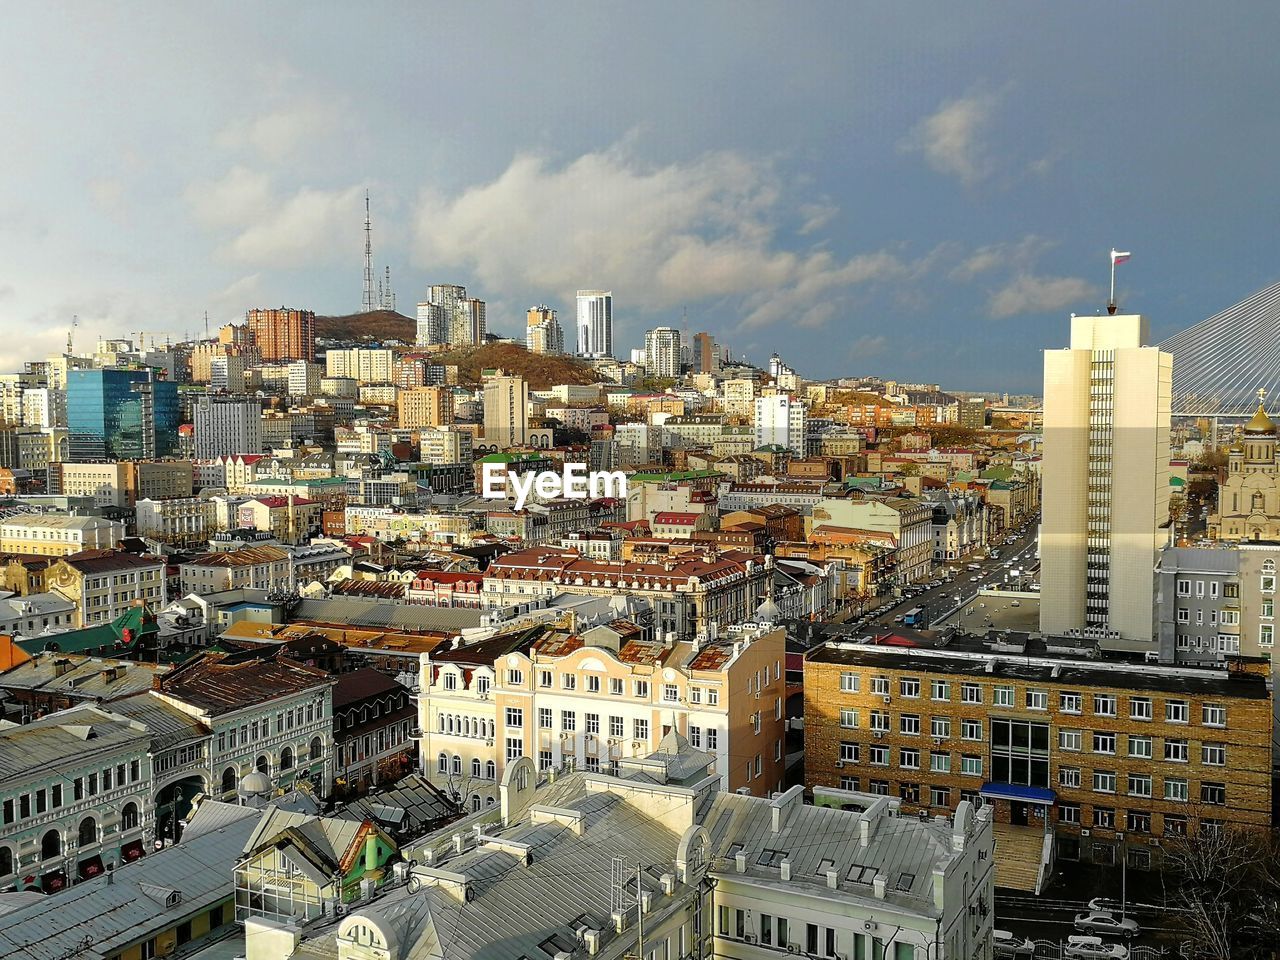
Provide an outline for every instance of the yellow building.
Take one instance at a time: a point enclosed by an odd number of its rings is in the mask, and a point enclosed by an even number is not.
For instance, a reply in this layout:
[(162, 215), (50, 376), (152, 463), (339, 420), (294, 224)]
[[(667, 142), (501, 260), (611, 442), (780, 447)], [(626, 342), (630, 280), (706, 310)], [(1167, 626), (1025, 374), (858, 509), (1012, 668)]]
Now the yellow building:
[(50, 590), (78, 604), (77, 625), (82, 627), (112, 621), (139, 602), (158, 609), (165, 601), (165, 561), (158, 557), (144, 556), (112, 550), (92, 550), (59, 559), (51, 565), (45, 577)]
[(15, 515), (0, 524), (0, 553), (42, 556), (66, 556), (86, 549), (113, 549), (126, 536), (124, 523), (101, 518), (59, 515)]
[(452, 391), (446, 387), (418, 387), (399, 391), (398, 398), (399, 424), (402, 428), (417, 429), (445, 425), (452, 422), (453, 417), (452, 402)]

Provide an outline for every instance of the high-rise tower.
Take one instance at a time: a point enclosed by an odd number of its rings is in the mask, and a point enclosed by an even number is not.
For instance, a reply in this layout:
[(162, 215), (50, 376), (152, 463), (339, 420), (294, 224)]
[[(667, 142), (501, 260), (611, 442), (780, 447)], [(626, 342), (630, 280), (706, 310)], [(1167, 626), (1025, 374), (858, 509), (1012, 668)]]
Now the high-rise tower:
[(364, 222), (365, 241), (364, 256), (364, 272), (363, 285), (362, 312), (370, 312), (378, 309), (374, 288), (374, 278), (372, 262), (371, 231), (370, 201), (368, 191), (366, 191), (366, 216)]
[(612, 331), (612, 292), (602, 290), (579, 290), (576, 295), (577, 309), (576, 325), (577, 333), (577, 354), (586, 357), (609, 357), (613, 355)]

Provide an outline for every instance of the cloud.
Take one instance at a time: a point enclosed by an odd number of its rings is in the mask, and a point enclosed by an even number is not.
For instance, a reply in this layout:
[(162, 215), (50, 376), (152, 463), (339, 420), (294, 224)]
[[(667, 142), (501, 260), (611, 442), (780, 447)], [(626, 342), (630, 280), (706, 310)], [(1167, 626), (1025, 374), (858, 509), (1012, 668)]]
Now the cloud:
[(851, 359), (857, 359), (873, 357), (884, 354), (889, 347), (889, 339), (883, 335), (872, 335), (868, 334), (858, 338), (850, 344), (848, 354)]
[(250, 149), (272, 163), (280, 163), (313, 148), (316, 141), (323, 138), (333, 138), (338, 130), (345, 125), (346, 101), (341, 98), (330, 102), (312, 98), (302, 98), (255, 116), (233, 120), (217, 135), (216, 142), (222, 148), (234, 151)]
[[(623, 147), (586, 154), (560, 166), (539, 155), (519, 154), (498, 177), (448, 196), (429, 190), (421, 196), (416, 221), (416, 261), (423, 266), (470, 270), (486, 295), (544, 294), (569, 298), (577, 288), (604, 287), (614, 289), (617, 312), (666, 310), (701, 301), (727, 298), (742, 309), (742, 327), (759, 327), (788, 319), (802, 325), (821, 326), (834, 314), (837, 301), (858, 287), (904, 275), (906, 267), (886, 250), (842, 259), (820, 249), (796, 251), (781, 248), (776, 240), (794, 207), (772, 165), (731, 152), (714, 152), (688, 162), (654, 166), (638, 161)], [(801, 211), (814, 231), (832, 212), (812, 206)]]
[(1054, 246), (1053, 242), (1032, 233), (1015, 242), (1000, 243), (977, 248), (949, 273), (952, 280), (963, 281), (971, 280), (981, 274), (1002, 268), (1022, 272), (1028, 271), (1038, 258)]
[(807, 203), (800, 206), (799, 211), (804, 221), (797, 232), (802, 236), (816, 232), (829, 223), (839, 213), (839, 208), (833, 204), (825, 203)]
[(1023, 273), (1013, 278), (1008, 284), (993, 295), (989, 302), (989, 311), (994, 318), (1005, 318), (1021, 314), (1042, 313), (1060, 310), (1096, 295), (1096, 287), (1084, 279), (1072, 277), (1049, 277)]
[(120, 179), (109, 177), (98, 177), (90, 180), (87, 185), (91, 201), (98, 210), (107, 215), (113, 217), (117, 215), (123, 210), (125, 195), (125, 185)]
[(975, 94), (944, 102), (937, 111), (920, 122), (901, 145), (903, 150), (922, 154), (927, 163), (938, 172), (958, 177), (966, 186), (975, 184), (991, 172), (992, 166), (983, 137), (996, 104), (996, 97), (985, 94)]
[(184, 198), (198, 221), (209, 227), (242, 226), (260, 215), (274, 203), (270, 177), (264, 173), (236, 164), (221, 179), (200, 181), (189, 185), (184, 193)]

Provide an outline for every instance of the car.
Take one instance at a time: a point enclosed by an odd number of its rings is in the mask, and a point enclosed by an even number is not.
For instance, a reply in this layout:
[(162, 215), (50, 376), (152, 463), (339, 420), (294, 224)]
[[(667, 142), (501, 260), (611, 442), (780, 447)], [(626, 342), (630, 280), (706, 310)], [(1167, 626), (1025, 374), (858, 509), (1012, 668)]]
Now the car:
[(970, 581), (975, 583), (980, 581), (980, 577), (976, 575), (969, 577)]
[(1086, 906), (1088, 912), (1103, 912), (1114, 913), (1122, 908), (1120, 901), (1105, 897), (1097, 897), (1090, 900)]
[(904, 621), (904, 616), (900, 614), (893, 618), (893, 622), (896, 624), (902, 624)]
[(1134, 936), (1140, 931), (1140, 925), (1131, 918), (1123, 918), (1108, 910), (1094, 910), (1075, 915), (1074, 925), (1077, 930), (1093, 934), (1108, 934), (1129, 938)]
[(1016, 599), (1011, 601), (1011, 607), (1021, 607), (1020, 600)]
[(1072, 960), (1128, 960), (1129, 954), (1128, 948), (1119, 944), (1106, 943), (1096, 936), (1085, 936), (1073, 935), (1068, 937), (1063, 950), (1063, 956)]
[(993, 940), (994, 956), (998, 958), (1011, 958), (1011, 960), (1021, 960), (1034, 957), (1035, 947), (1034, 943), (1029, 939), (1018, 937), (1008, 931), (998, 929), (993, 931)]

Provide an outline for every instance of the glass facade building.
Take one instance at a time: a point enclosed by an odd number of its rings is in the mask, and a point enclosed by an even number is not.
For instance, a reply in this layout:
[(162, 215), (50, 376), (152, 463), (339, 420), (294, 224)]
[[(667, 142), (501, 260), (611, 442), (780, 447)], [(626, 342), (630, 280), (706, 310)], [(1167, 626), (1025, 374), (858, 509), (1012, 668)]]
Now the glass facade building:
[(177, 451), (179, 421), (180, 417), (176, 383), (158, 378), (155, 370), (106, 368), (69, 371), (67, 386), (67, 410), (70, 461), (77, 462), (104, 460), (145, 459), (173, 456)]

